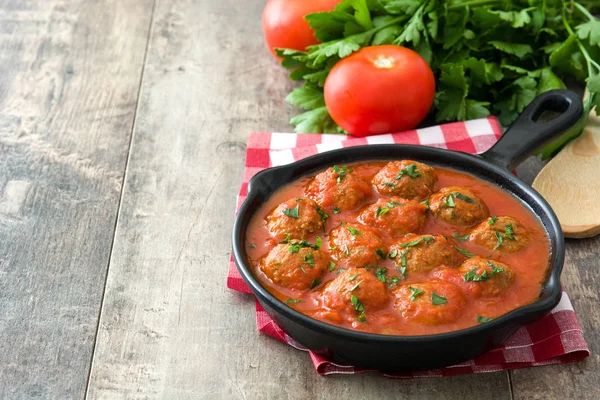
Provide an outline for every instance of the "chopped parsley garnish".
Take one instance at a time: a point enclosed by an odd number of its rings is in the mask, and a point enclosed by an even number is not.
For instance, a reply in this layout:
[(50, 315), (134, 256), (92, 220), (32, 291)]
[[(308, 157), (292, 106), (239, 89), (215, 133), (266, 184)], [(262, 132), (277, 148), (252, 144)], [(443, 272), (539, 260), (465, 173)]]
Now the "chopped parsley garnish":
[(384, 283), (386, 282), (386, 278), (387, 272), (388, 272), (386, 268), (382, 268), (378, 267), (376, 270), (375, 275), (378, 280)]
[(375, 216), (378, 217), (387, 213), (391, 210), (390, 209), (389, 207), (384, 208), (380, 207), (379, 206), (376, 210)]
[(493, 318), (489, 318), (484, 316), (478, 315), (477, 315), (476, 319), (478, 323), (485, 323), (493, 320)]
[(424, 236), (419, 238), (412, 241), (406, 243), (402, 243), (397, 245), (399, 247), (411, 247), (415, 246), (424, 241), (427, 244), (431, 244), (431, 243), (436, 240), (431, 236)]
[(336, 206), (337, 207), (334, 207), (332, 211), (334, 215), (335, 214), (339, 214), (341, 212), (340, 208)]
[(511, 240), (516, 240), (514, 236), (514, 232), (512, 224), (506, 224), (505, 229), (505, 237)]
[(397, 276), (393, 276), (389, 278), (388, 277), (386, 281), (389, 286), (391, 286), (398, 285), (400, 281), (398, 277)]
[(497, 266), (489, 261), (487, 261), (488, 266), (492, 267), (492, 271), (488, 273), (488, 270), (484, 270), (479, 276), (476, 272), (478, 268), (476, 267), (471, 270), (464, 275), (463, 280), (467, 282), (469, 281), (478, 282), (488, 281), (491, 277), (504, 271), (504, 269)]
[(314, 245), (304, 239), (300, 241), (294, 240), (290, 240), (286, 236), (286, 240), (283, 241), (282, 244), (290, 244), (288, 249), (289, 253), (298, 253), (301, 248), (311, 248), (317, 250), (321, 249), (322, 242), (321, 238), (317, 236), (316, 241)]
[(304, 198), (296, 198), (297, 203), (298, 202), (303, 201), (306, 199)]
[(344, 254), (348, 257), (350, 254), (350, 249), (348, 247), (344, 250)]
[(334, 262), (332, 261), (330, 261), (329, 266), (329, 272), (332, 272), (335, 268), (336, 266)]
[(329, 251), (333, 251), (333, 250), (337, 249), (338, 246), (337, 245), (332, 247), (331, 248), (330, 246)]
[(358, 283), (353, 286), (350, 290), (350, 292), (352, 292), (360, 287), (360, 285), (362, 282), (363, 281), (359, 281)]
[(429, 210), (430, 208), (429, 203), (429, 199), (427, 199), (420, 202), (420, 204), (422, 204), (426, 206), (426, 210)]
[(425, 292), (424, 291), (420, 289), (409, 286), (410, 291), (411, 289), (411, 294), (410, 298), (411, 302), (414, 302), (417, 296), (418, 296)]
[(249, 244), (248, 247), (252, 249), (254, 249), (258, 246), (255, 244)]
[(494, 225), (495, 223), (498, 219), (498, 217), (494, 216), (492, 217), (490, 217), (489, 221), (488, 219), (488, 224), (490, 225)]
[(400, 263), (402, 267), (406, 268), (407, 264), (407, 259), (406, 257), (407, 255), (410, 251), (410, 249), (400, 253), (401, 258), (400, 256)]
[(305, 274), (307, 274), (306, 270), (304, 269), (302, 265), (299, 265), (298, 268)]
[(475, 256), (475, 255), (468, 251), (468, 250), (460, 248), (461, 247), (455, 246), (455, 249), (460, 253), (469, 258), (471, 258)]
[(302, 301), (302, 300), (290, 298), (289, 297), (286, 301), (287, 304), (294, 304), (301, 303)]
[(432, 304), (435, 305), (440, 305), (445, 304), (447, 303), (447, 299), (444, 297), (439, 295), (434, 292), (432, 292)]
[(358, 235), (361, 235), (361, 232), (354, 228), (350, 226), (347, 226), (347, 228), (351, 234), (353, 239)]
[(329, 217), (329, 216), (321, 207), (317, 207), (317, 212), (320, 216), (323, 223), (324, 224)]
[(352, 276), (348, 277), (348, 281), (353, 281), (362, 274), (359, 274), (361, 273), (357, 274), (356, 274)]
[(420, 177), (421, 175), (417, 168), (416, 164), (411, 164), (401, 169), (399, 173), (397, 174), (395, 179), (398, 180), (402, 178), (402, 177), (406, 175), (414, 179)]
[(320, 284), (320, 280), (318, 279), (316, 279), (311, 282), (310, 289), (312, 289), (319, 285)]
[(283, 212), (285, 215), (295, 219), (299, 218), (299, 204), (297, 204), (296, 207), (295, 207), (291, 209), (287, 208), (283, 210)]
[(497, 243), (495, 247), (494, 246), (494, 250), (498, 248), (502, 245), (504, 237), (500, 234), (501, 233), (495, 232), (496, 240), (497, 238)]
[(345, 166), (340, 167), (336, 165), (335, 164), (332, 168), (333, 172), (337, 174), (338, 175), (337, 179), (337, 183), (341, 183), (348, 173), (352, 173), (354, 170)]
[(306, 264), (312, 267), (312, 265), (313, 267), (315, 262), (314, 258), (314, 254), (311, 253), (309, 254), (304, 255), (303, 259), (305, 264)]
[(353, 295), (351, 297), (351, 302), (354, 307), (357, 314), (364, 312), (364, 307), (357, 296)]
[(395, 249), (393, 249), (389, 254), (389, 258), (392, 259), (396, 258), (396, 257), (398, 253), (399, 252)]
[(388, 202), (386, 203), (387, 207), (391, 208), (400, 207), (404, 207), (407, 205), (399, 202), (393, 201), (392, 202)]
[(456, 232), (451, 235), (453, 239), (457, 240), (458, 241), (465, 241), (469, 239), (470, 237), (470, 235), (468, 234), (462, 235), (459, 233)]
[(364, 311), (357, 317), (357, 320), (363, 323), (367, 323), (366, 317)]
[(382, 185), (388, 187), (392, 187), (390, 188), (395, 189), (395, 184), (391, 182), (383, 182)]
[(405, 281), (406, 280), (407, 280), (406, 272), (407, 270), (406, 266), (403, 266), (399, 268), (398, 269)]
[(452, 195), (456, 198), (471, 204), (475, 203), (473, 202), (475, 201), (471, 198), (467, 196), (465, 196), (458, 192), (454, 192)]
[(384, 260), (386, 257), (385, 253), (382, 249), (378, 249), (377, 248), (376, 253), (380, 258)]
[(284, 240), (279, 243), (281, 244), (288, 244), (290, 242), (291, 236), (288, 232)]
[(445, 199), (445, 206), (450, 208), (454, 208), (456, 206), (455, 199), (459, 199), (465, 202), (473, 204), (474, 200), (471, 198), (462, 194), (459, 192), (451, 192)]

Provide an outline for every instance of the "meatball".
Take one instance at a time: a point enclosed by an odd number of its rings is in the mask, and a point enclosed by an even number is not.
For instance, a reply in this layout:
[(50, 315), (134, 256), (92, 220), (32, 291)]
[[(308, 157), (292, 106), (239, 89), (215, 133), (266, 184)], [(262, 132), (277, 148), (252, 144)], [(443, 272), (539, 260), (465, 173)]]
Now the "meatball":
[(471, 191), (460, 187), (453, 186), (443, 188), (431, 196), (429, 200), (430, 210), (434, 217), (451, 225), (460, 226), (470, 226), (483, 220), (489, 216), (489, 211), (485, 203)]
[(397, 197), (381, 198), (375, 203), (365, 208), (358, 217), (361, 222), (367, 225), (384, 229), (389, 232), (394, 236), (398, 236), (409, 233), (416, 233), (421, 231), (425, 222), (427, 206), (414, 200), (408, 200)]
[(386, 248), (384, 243), (378, 236), (375, 230), (367, 226), (355, 223), (347, 223), (334, 228), (329, 234), (329, 245), (332, 256), (337, 260), (343, 262), (346, 266), (361, 267), (375, 265), (381, 260), (386, 258)]
[(462, 263), (458, 270), (464, 282), (468, 282), (472, 293), (477, 296), (490, 297), (497, 296), (514, 282), (515, 274), (507, 265), (498, 261), (485, 259), (481, 257), (475, 256)]
[(346, 311), (353, 313), (360, 314), (361, 312), (379, 308), (387, 303), (388, 299), (388, 295), (384, 283), (375, 277), (374, 274), (363, 268), (350, 268), (328, 283), (323, 291), (323, 303), (332, 310), (339, 311)]
[(379, 171), (374, 177), (372, 181), (379, 193), (383, 195), (394, 196), (398, 196), (408, 199), (423, 199), (429, 196), (432, 192), (437, 179), (433, 168), (419, 162), (408, 160), (390, 162)]
[(396, 244), (391, 247), (389, 256), (393, 258), (401, 272), (405, 275), (411, 272), (428, 272), (440, 266), (454, 266), (458, 264), (459, 258), (459, 254), (453, 246), (445, 237), (437, 235), (420, 235), (408, 234)]
[(259, 268), (273, 283), (286, 288), (303, 290), (315, 287), (320, 283), (320, 278), (328, 268), (331, 260), (325, 252), (309, 247), (304, 247), (298, 242), (294, 241), (288, 244), (280, 244), (275, 247), (264, 257), (260, 261)]
[(466, 301), (464, 296), (461, 291), (457, 286), (447, 282), (435, 281), (419, 283), (407, 285), (402, 285), (395, 289), (392, 293), (394, 300), (394, 308), (404, 319), (426, 325), (435, 325), (451, 323), (457, 320), (463, 312)]
[(278, 236), (289, 235), (290, 238), (297, 239), (302, 239), (310, 234), (323, 229), (326, 216), (325, 213), (314, 200), (302, 198), (291, 199), (279, 205), (265, 218), (267, 228), (273, 236)]
[(527, 245), (529, 240), (529, 232), (514, 219), (510, 217), (504, 216), (502, 217), (492, 217), (481, 223), (475, 227), (470, 236), (470, 240), (481, 246), (491, 250), (496, 250), (502, 253), (513, 253), (521, 249)]
[(353, 174), (354, 170), (346, 166), (338, 166), (336, 165), (317, 175), (308, 185), (305, 190), (306, 196), (316, 201), (324, 207), (328, 209), (336, 207), (342, 210), (350, 210), (356, 208), (364, 203), (365, 199), (371, 194), (372, 190), (371, 185), (359, 177)]

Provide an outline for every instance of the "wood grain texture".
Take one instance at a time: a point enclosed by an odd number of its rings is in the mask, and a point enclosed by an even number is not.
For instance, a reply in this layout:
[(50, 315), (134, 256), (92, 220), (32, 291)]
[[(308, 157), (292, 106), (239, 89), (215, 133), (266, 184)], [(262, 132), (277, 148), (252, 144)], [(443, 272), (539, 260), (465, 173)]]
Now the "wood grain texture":
[(146, 0), (65, 1), (61, 0), (1, 0), (0, 5), (0, 398), (12, 399), (39, 398), (80, 398), (84, 395), (113, 235), (114, 227), (139, 85), (151, 12)]
[(90, 399), (115, 398), (244, 399), (385, 398), (468, 398), (505, 399), (510, 397), (507, 373), (499, 373), (441, 379), (393, 380), (374, 375), (319, 377), (306, 354), (258, 333), (254, 321), (254, 303), (249, 296), (230, 291), (225, 287), (236, 193), (241, 181), (246, 137), (249, 132), (257, 130), (288, 131), (290, 113), (283, 100), (292, 85), (264, 47), (260, 25), (260, 15), (264, 2), (239, 2), (235, 0), (159, 1), (156, 10), (128, 168), (88, 393)]
[(600, 337), (598, 333), (600, 329), (600, 309), (598, 305), (600, 301), (600, 262), (598, 258), (598, 250), (600, 246), (600, 237), (589, 239), (567, 239), (566, 243), (567, 247), (566, 261), (561, 280), (569, 294), (584, 331), (584, 335), (592, 355), (588, 359), (576, 363), (510, 371), (515, 399), (561, 399), (595, 400), (600, 398)]

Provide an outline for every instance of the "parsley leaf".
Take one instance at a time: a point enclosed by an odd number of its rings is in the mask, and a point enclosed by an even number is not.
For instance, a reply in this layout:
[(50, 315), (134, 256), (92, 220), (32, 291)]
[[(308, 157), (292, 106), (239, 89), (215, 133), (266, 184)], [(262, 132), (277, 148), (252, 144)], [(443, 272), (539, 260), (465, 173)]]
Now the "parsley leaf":
[(469, 258), (476, 256), (473, 254), (467, 250), (461, 248), (457, 246), (455, 246), (455, 249), (460, 253)]
[(468, 272), (464, 275), (463, 280), (466, 282), (472, 281), (473, 282), (481, 282), (489, 280), (493, 276), (497, 274), (501, 273), (505, 270), (497, 266), (489, 261), (487, 261), (488, 266), (492, 267), (492, 271), (488, 273), (488, 270), (484, 270), (481, 274), (477, 274), (478, 267), (473, 268), (472, 270)]
[(330, 261), (329, 266), (329, 272), (333, 272), (336, 266), (336, 264), (332, 261)]
[(502, 245), (504, 239), (501, 233), (496, 232), (494, 233), (497, 240), (497, 244), (495, 245), (494, 250), (498, 248)]
[(312, 289), (319, 285), (321, 283), (319, 279), (316, 279), (311, 282), (310, 289)]
[(505, 227), (505, 232), (504, 236), (508, 239), (512, 240), (516, 240), (514, 236), (514, 232), (512, 224), (506, 224)]
[(287, 304), (294, 304), (301, 303), (302, 301), (302, 300), (290, 298), (289, 297), (286, 301)]
[(459, 241), (467, 241), (470, 237), (470, 235), (469, 234), (461, 235), (460, 233), (456, 232), (451, 235), (454, 240)]
[(297, 204), (296, 207), (295, 207), (291, 209), (287, 208), (283, 210), (283, 214), (292, 218), (298, 219), (299, 217), (299, 204)]
[(432, 292), (432, 304), (435, 305), (440, 305), (445, 304), (447, 303), (447, 299), (444, 297), (435, 293), (436, 292)]
[(495, 223), (498, 219), (498, 217), (494, 217), (496, 216), (492, 217), (488, 220), (488, 224), (490, 225), (494, 225)]
[(420, 289), (409, 286), (409, 288), (411, 291), (410, 301), (413, 302), (414, 302), (417, 296), (418, 296), (425, 292), (424, 291)]
[(332, 168), (333, 172), (338, 175), (337, 178), (337, 183), (341, 183), (348, 173), (352, 173), (354, 170), (345, 166), (340, 167), (336, 165), (335, 164)]
[(334, 215), (335, 214), (339, 214), (341, 212), (340, 208), (336, 206), (337, 207), (334, 207), (332, 211)]
[(490, 318), (479, 315), (477, 315), (476, 320), (479, 323), (485, 323), (493, 320), (493, 318)]
[(396, 175), (395, 179), (398, 180), (402, 178), (404, 176), (409, 176), (409, 177), (414, 179), (420, 177), (421, 175), (417, 168), (416, 164), (411, 164), (401, 169), (399, 173)]
[(386, 276), (388, 272), (386, 268), (380, 268), (379, 266), (376, 270), (375, 275), (378, 280), (384, 283), (386, 282)]
[(348, 231), (350, 232), (353, 239), (356, 238), (354, 237), (363, 234), (355, 228), (351, 226), (347, 226)]
[(429, 244), (436, 240), (431, 236), (424, 236), (409, 242), (405, 243), (400, 243), (396, 245), (399, 247), (413, 247), (421, 243), (421, 242), (425, 241), (425, 243)]

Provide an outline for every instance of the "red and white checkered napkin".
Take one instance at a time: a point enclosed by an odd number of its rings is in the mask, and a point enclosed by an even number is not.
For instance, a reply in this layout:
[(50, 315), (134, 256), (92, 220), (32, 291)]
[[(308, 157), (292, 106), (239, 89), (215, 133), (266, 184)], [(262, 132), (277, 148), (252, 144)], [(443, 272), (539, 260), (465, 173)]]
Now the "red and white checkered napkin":
[[(238, 209), (246, 197), (248, 182), (252, 176), (262, 169), (290, 163), (309, 156), (329, 150), (360, 145), (388, 143), (418, 144), (471, 153), (481, 153), (493, 145), (501, 135), (500, 127), (494, 118), (460, 122), (400, 133), (360, 138), (354, 138), (342, 135), (323, 135), (276, 133), (252, 133), (248, 139), (247, 155), (242, 187), (238, 199)], [(556, 308), (539, 320), (519, 330), (500, 347), (469, 361), (445, 368), (390, 376), (401, 378), (446, 376), (496, 371), (533, 366), (556, 364), (582, 360), (590, 355), (589, 350), (584, 339), (581, 326), (566, 292), (563, 292), (562, 299)], [(300, 350), (308, 351), (317, 373), (323, 375), (360, 373), (369, 371), (351, 366), (338, 365), (306, 349), (280, 329), (256, 301), (256, 320), (258, 330)], [(244, 282), (231, 259), (227, 282), (229, 288), (241, 292), (252, 293)]]

